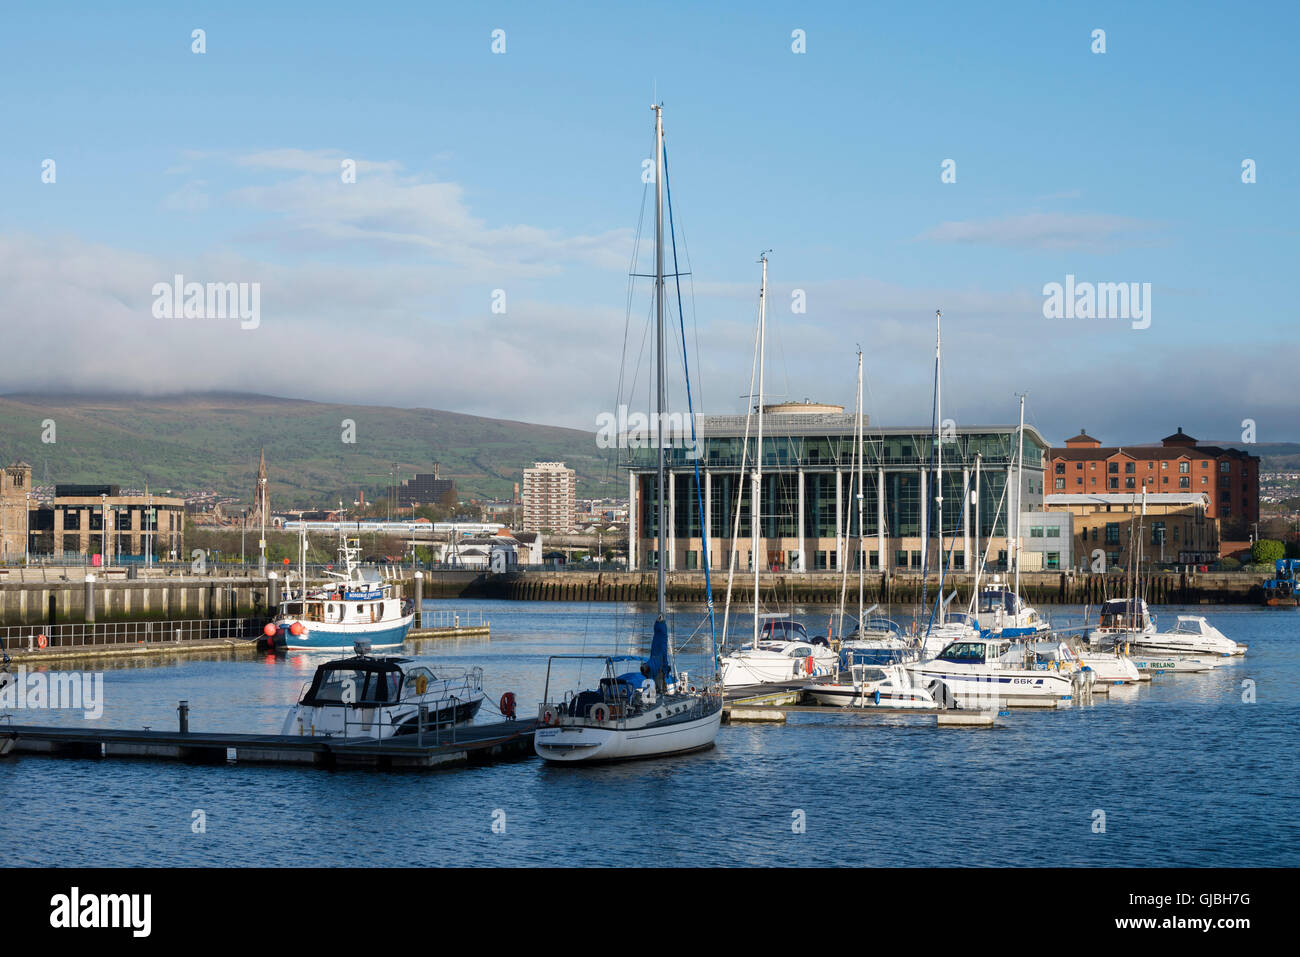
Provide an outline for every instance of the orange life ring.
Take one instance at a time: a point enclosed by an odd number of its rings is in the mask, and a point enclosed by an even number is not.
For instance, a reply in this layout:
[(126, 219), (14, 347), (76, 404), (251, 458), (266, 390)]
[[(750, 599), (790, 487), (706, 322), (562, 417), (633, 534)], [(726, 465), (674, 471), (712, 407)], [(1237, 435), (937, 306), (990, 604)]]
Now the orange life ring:
[(39, 648), (44, 649), (48, 646), (48, 638), (42, 633), (37, 636), (36, 642)]
[(544, 714), (542, 720), (543, 724), (550, 725), (552, 722), (553, 716), (551, 711), (547, 710)]
[(606, 716), (606, 710), (603, 705), (601, 706), (597, 706), (593, 711), (593, 716), (596, 721), (603, 722)]

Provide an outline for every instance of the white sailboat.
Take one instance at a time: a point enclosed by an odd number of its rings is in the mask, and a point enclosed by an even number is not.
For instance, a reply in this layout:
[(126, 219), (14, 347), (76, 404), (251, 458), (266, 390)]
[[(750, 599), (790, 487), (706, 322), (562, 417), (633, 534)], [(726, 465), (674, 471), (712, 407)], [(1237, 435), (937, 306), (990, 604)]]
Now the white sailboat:
[(753, 632), (752, 641), (721, 657), (720, 666), (724, 687), (734, 688), (750, 685), (777, 683), (836, 673), (839, 657), (826, 646), (808, 641), (806, 632), (801, 636), (792, 629), (775, 629), (770, 618), (759, 613), (760, 579), (763, 562), (761, 555), (761, 523), (765, 325), (767, 256), (765, 251), (760, 257), (761, 276), (757, 338), (757, 451), (751, 476), (751, 502), (750, 515), (752, 539), (753, 591)]
[[(676, 755), (713, 746), (721, 722), (722, 688), (716, 683), (697, 689), (674, 668), (666, 618), (666, 530), (668, 515), (665, 473), (665, 440), (661, 429), (657, 443), (657, 610), (649, 657), (644, 659), (621, 656), (551, 656), (543, 700), (537, 709), (541, 724), (534, 736), (534, 751), (545, 760), (557, 763), (608, 761)], [(661, 105), (655, 104), (655, 284), (657, 401), (658, 423), (667, 408), (664, 309), (664, 219), (665, 157)], [(565, 693), (554, 701), (551, 696), (551, 666), (560, 658), (604, 660), (604, 672), (596, 688)], [(706, 571), (709, 551), (707, 522), (702, 522)]]

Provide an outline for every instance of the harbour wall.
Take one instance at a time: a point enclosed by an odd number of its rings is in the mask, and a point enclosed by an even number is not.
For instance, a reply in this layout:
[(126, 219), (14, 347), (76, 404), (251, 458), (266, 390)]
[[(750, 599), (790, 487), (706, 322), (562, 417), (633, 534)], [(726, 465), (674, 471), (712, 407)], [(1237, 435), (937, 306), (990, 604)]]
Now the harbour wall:
[[(0, 625), (60, 624), (86, 621), (167, 620), (269, 616), (278, 603), (279, 581), (245, 577), (173, 577), (95, 581), (89, 590), (84, 581), (0, 582)], [(422, 597), (427, 601), (467, 598), (512, 600), (595, 602), (643, 602), (655, 599), (656, 579), (654, 572), (536, 571), (496, 574), (474, 571), (425, 571)], [(1244, 573), (1170, 573), (1155, 574), (1146, 582), (1146, 597), (1152, 604), (1262, 604), (1262, 576)], [(1032, 605), (1095, 604), (1124, 593), (1123, 577), (1035, 571), (1021, 574), (1021, 592)], [(760, 597), (764, 602), (839, 603), (842, 579), (834, 573), (774, 573), (763, 576)], [(868, 574), (863, 585), (866, 603), (886, 605), (913, 604), (921, 601), (923, 582), (918, 574)], [(667, 575), (668, 599), (674, 602), (703, 602), (707, 599), (702, 572), (672, 572)], [(945, 578), (944, 592), (958, 591), (957, 608), (969, 601), (973, 575), (950, 575)], [(752, 576), (737, 576), (732, 591), (733, 602), (752, 602)], [(713, 577), (713, 600), (720, 603), (726, 596), (726, 575)], [(847, 604), (856, 605), (858, 581), (851, 576), (844, 593)], [(415, 595), (413, 578), (396, 581), (401, 596)], [(938, 575), (931, 575), (924, 587), (929, 597), (938, 590)], [(93, 607), (93, 618), (87, 615), (89, 594)]]
[[(529, 571), (516, 573), (490, 574), (463, 572), (427, 572), (423, 590), (426, 598), (474, 598), (547, 601), (654, 601), (657, 577), (653, 572)], [(1244, 573), (1219, 573), (1171, 572), (1155, 574), (1145, 581), (1145, 596), (1153, 604), (1262, 604), (1262, 576)], [(1021, 573), (1021, 594), (1033, 605), (1069, 604), (1096, 605), (1108, 597), (1123, 596), (1125, 587), (1123, 576), (1056, 572)], [(843, 587), (847, 604), (856, 605), (858, 590), (856, 575), (845, 584), (837, 573), (772, 573), (763, 576), (759, 596), (765, 601), (838, 604)], [(924, 582), (919, 574), (873, 574), (864, 579), (864, 601), (884, 605), (920, 603), (923, 589), (931, 599), (940, 587), (937, 573)], [(667, 595), (670, 602), (704, 602), (708, 599), (702, 572), (672, 572), (667, 575)], [(947, 575), (944, 580), (944, 592), (957, 591), (956, 607), (964, 606), (970, 598), (974, 575)], [(752, 602), (753, 579), (751, 573), (736, 578), (732, 588), (732, 602)], [(726, 598), (726, 575), (712, 577), (712, 592), (715, 603)]]

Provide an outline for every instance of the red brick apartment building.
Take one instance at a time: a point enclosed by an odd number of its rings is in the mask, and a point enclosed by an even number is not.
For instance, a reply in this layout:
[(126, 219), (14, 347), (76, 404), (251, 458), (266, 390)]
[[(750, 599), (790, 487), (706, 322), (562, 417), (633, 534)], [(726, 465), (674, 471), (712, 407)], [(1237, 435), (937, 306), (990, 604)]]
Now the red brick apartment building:
[(1223, 540), (1245, 538), (1259, 516), (1259, 457), (1239, 450), (1200, 444), (1180, 427), (1175, 434), (1165, 437), (1159, 446), (1106, 447), (1085, 431), (1065, 441), (1065, 448), (1052, 448), (1048, 454), (1047, 495), (1060, 494), (1135, 492), (1199, 492), (1209, 495), (1208, 517), (1220, 519)]

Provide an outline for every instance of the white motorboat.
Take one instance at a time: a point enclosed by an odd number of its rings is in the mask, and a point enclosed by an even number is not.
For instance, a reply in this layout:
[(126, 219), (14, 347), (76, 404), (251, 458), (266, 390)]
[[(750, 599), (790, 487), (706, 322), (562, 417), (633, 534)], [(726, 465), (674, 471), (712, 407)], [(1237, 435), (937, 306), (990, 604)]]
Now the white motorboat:
[[(538, 708), (540, 725), (534, 735), (534, 750), (545, 760), (557, 763), (608, 761), (676, 755), (713, 746), (722, 719), (722, 692), (716, 678), (698, 690), (674, 669), (665, 614), (667, 551), (664, 533), (668, 520), (665, 442), (657, 441), (656, 505), (657, 616), (654, 622), (649, 654), (646, 659), (604, 656), (604, 674), (596, 688), (565, 693), (556, 701), (550, 696), (551, 668), (557, 658), (593, 658), (587, 655), (551, 657), (543, 699)], [(655, 217), (656, 411), (661, 420), (667, 409), (664, 351), (664, 225), (671, 229), (671, 217), (664, 219), (666, 172), (661, 105), (655, 105)], [(707, 583), (709, 547), (705, 522), (704, 565)], [(637, 667), (619, 674), (620, 662), (636, 661)], [(764, 256), (763, 271), (765, 292), (766, 260)]]
[(921, 641), (921, 652), (923, 657), (933, 657), (950, 643), (978, 638), (982, 635), (975, 616), (960, 612), (947, 612), (945, 622), (930, 627)]
[(1207, 621), (1203, 616), (1179, 615), (1174, 630), (1170, 632), (1142, 634), (1133, 639), (1133, 647), (1147, 654), (1231, 657), (1246, 655), (1247, 646), (1229, 639)]
[[(899, 664), (879, 665), (854, 664), (835, 682), (814, 684), (807, 689), (812, 698), (822, 704), (843, 707), (871, 707), (905, 709), (935, 708), (944, 696), (940, 694), (938, 700), (933, 690), (917, 685), (905, 667)], [(942, 682), (931, 681), (931, 688)]]
[(347, 738), (385, 739), (400, 735), (411, 735), (469, 721), (475, 716), (484, 699), (481, 669), (432, 669), (422, 665), (406, 669), (412, 659), (397, 657), (371, 657), (364, 642), (357, 643), (355, 657), (334, 660), (320, 665), (298, 702), (289, 709), (280, 732), (285, 735), (336, 736)]
[(1117, 648), (1111, 651), (1081, 651), (1076, 654), (1080, 666), (1089, 668), (1095, 673), (1097, 681), (1107, 684), (1124, 684), (1137, 683), (1143, 680), (1141, 671), (1130, 657)]
[(1004, 702), (1008, 705), (1050, 707), (1072, 698), (1079, 678), (1073, 669), (1040, 661), (1025, 647), (1017, 647), (1007, 638), (978, 638), (951, 643), (935, 658), (906, 666), (921, 684), (937, 678), (948, 684), (960, 706), (986, 709), (996, 707)]
[(785, 682), (835, 674), (839, 666), (839, 655), (827, 646), (810, 640), (802, 623), (773, 619), (765, 621), (756, 649), (752, 642), (741, 646), (738, 650), (721, 658), (721, 671), (724, 688)]
[(1140, 651), (1133, 651), (1132, 658), (1135, 665), (1143, 675), (1148, 675), (1170, 673), (1174, 674), (1187, 673), (1205, 673), (1214, 669), (1219, 659), (1191, 657), (1180, 655), (1165, 655), (1144, 653)]

